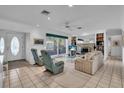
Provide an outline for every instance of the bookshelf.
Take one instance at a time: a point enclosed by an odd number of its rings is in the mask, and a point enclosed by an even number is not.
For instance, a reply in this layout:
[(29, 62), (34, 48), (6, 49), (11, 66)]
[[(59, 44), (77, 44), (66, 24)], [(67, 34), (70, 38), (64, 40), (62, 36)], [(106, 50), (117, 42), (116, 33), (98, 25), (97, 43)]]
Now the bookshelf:
[(71, 45), (76, 45), (76, 37), (71, 37)]
[(96, 36), (96, 48), (98, 51), (102, 51), (103, 55), (104, 53), (104, 33), (97, 33)]

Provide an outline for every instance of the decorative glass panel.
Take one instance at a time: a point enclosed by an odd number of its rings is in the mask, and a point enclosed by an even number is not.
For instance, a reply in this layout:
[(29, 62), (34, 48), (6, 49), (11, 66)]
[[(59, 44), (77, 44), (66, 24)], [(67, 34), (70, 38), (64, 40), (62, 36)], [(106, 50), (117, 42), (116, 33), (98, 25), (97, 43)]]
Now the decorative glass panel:
[(19, 41), (17, 37), (13, 37), (11, 43), (11, 51), (14, 56), (16, 56), (18, 54), (19, 50)]
[(4, 39), (2, 37), (0, 40), (0, 53), (2, 54), (4, 51)]

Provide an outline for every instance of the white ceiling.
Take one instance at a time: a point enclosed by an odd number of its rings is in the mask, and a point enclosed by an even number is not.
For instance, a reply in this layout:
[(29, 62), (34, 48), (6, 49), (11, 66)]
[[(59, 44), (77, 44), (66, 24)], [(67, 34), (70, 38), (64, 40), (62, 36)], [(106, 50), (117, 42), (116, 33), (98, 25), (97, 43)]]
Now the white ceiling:
[[(87, 32), (93, 31), (105, 29), (118, 28), (120, 28), (120, 24), (121, 24), (120, 20), (121, 12), (120, 6), (113, 6), (93, 5), (84, 5), (69, 7), (66, 5), (29, 5), (23, 6), (25, 5), (20, 5), (2, 6), (1, 4), (0, 9), (0, 19), (4, 19), (20, 23), (32, 26), (34, 27), (38, 24), (40, 25), (39, 29), (46, 28), (53, 29), (67, 33), (75, 35), (80, 35), (84, 33), (89, 33)], [(47, 10), (51, 12), (49, 16), (52, 19), (48, 20), (46, 16), (42, 15), (41, 12), (43, 10)], [(65, 22), (67, 22), (68, 21), (70, 23), (72, 32), (63, 26), (65, 26)], [(79, 26), (83, 27), (79, 30), (75, 28)]]

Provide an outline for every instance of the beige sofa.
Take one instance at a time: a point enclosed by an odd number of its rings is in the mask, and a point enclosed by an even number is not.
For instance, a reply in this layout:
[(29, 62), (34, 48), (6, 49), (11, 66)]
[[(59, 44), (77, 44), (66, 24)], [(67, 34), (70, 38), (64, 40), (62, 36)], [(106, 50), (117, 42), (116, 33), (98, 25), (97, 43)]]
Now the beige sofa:
[(75, 69), (89, 74), (93, 74), (91, 75), (95, 74), (96, 71), (104, 64), (103, 59), (103, 54), (99, 51), (93, 51), (95, 52), (87, 53), (86, 55), (78, 57), (75, 59)]

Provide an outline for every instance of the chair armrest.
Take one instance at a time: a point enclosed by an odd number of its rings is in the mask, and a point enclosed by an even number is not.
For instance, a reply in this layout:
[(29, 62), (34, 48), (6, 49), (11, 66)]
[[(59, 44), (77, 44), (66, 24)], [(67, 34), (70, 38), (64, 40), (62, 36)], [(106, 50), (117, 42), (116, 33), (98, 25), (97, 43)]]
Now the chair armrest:
[(43, 57), (41, 56), (39, 56), (39, 60), (43, 61)]
[(58, 66), (64, 65), (64, 62), (62, 61), (58, 61), (60, 62), (56, 62), (55, 65)]
[(8, 61), (4, 61), (3, 64), (4, 65), (8, 64)]

